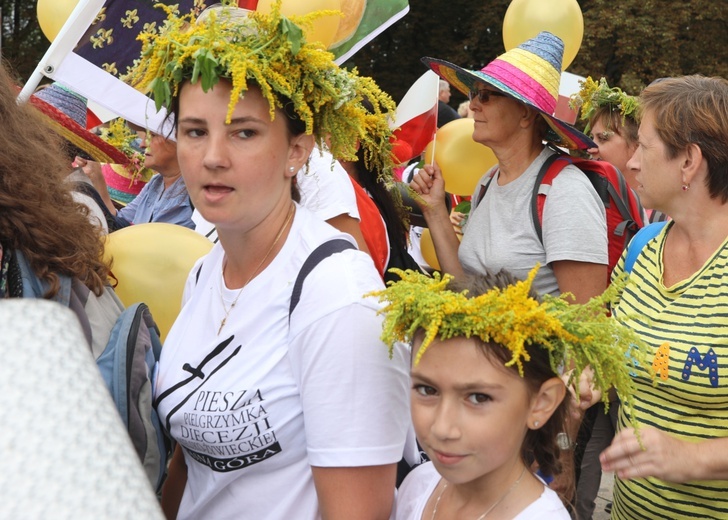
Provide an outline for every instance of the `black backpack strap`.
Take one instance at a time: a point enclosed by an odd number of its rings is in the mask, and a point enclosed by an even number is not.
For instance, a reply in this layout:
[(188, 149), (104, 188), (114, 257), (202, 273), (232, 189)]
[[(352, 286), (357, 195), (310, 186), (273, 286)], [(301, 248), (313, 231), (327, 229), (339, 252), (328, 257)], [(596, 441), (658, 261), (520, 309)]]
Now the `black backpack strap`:
[(488, 178), (485, 184), (480, 184), (480, 189), (475, 199), (471, 201), (471, 213), (483, 199), (495, 175), (499, 172), (499, 168), (495, 168), (491, 174)]
[(330, 256), (348, 249), (357, 249), (352, 243), (345, 239), (333, 239), (320, 245), (311, 253), (302, 266), (294, 284), (289, 309), (289, 321), (293, 311), (299, 303), (302, 291), (303, 282), (310, 273), (321, 261)]
[(564, 156), (560, 151), (549, 156), (539, 170), (533, 189), (531, 203), (531, 216), (534, 227), (540, 242), (543, 244), (543, 233), (539, 209), (538, 198), (543, 181), (553, 163)]

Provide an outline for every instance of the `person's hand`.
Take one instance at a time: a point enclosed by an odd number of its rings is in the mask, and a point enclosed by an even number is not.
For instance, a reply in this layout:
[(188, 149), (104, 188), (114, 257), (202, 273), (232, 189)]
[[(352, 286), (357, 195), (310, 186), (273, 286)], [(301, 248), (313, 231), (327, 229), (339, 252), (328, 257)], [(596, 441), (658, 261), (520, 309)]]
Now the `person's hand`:
[[(567, 386), (569, 393), (577, 411), (582, 412), (586, 410), (601, 400), (602, 394), (600, 390), (594, 388), (593, 383), (594, 374), (592, 368), (588, 367), (579, 375), (578, 384), (578, 396), (573, 386), (568, 384), (571, 376), (571, 371), (564, 374), (562, 378)], [(577, 415), (581, 416), (581, 412)]]
[(445, 185), (441, 171), (437, 165), (426, 165), (415, 173), (411, 182), (410, 187), (421, 196), (422, 200), (427, 206), (421, 208), (424, 214), (429, 209), (441, 205), (445, 206)]
[(462, 226), (464, 221), (466, 217), (466, 214), (453, 210), (452, 210), (450, 214), (450, 220), (457, 235), (463, 235)]
[(95, 161), (86, 160), (82, 168), (85, 174), (91, 179), (94, 184), (97, 182), (105, 182), (105, 180), (102, 173), (101, 164)]
[(77, 167), (80, 167), (84, 173), (88, 176), (95, 188), (101, 192), (106, 185), (105, 179), (102, 172), (101, 163), (92, 160), (88, 160), (80, 157), (76, 157), (73, 164)]
[(591, 367), (587, 367), (581, 374), (579, 378), (579, 393), (578, 406), (583, 412), (601, 400), (602, 396), (602, 392), (593, 386), (594, 373)]
[(604, 471), (614, 471), (620, 479), (629, 479), (647, 477), (655, 477), (668, 482), (681, 483), (696, 479), (690, 472), (695, 465), (695, 451), (697, 444), (679, 439), (653, 427), (643, 427), (639, 432), (644, 450), (640, 445), (636, 434), (633, 428), (624, 429), (615, 436), (610, 446), (600, 454), (600, 461)]

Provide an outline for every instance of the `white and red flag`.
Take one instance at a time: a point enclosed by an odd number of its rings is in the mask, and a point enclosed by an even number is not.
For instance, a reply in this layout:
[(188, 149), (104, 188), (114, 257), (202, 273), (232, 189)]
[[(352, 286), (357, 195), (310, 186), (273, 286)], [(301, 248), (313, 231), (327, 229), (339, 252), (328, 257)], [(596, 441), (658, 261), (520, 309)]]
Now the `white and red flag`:
[(434, 138), (437, 127), (439, 77), (433, 71), (427, 71), (410, 87), (397, 108), (395, 121), (392, 125), (394, 136), (393, 146), (398, 160), (406, 162), (420, 155)]

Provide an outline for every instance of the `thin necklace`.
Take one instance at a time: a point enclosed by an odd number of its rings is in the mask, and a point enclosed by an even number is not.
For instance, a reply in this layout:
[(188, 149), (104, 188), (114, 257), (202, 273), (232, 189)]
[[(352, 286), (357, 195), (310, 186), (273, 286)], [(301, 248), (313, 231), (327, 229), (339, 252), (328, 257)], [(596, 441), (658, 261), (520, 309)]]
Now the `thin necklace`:
[[(502, 496), (483, 513), (475, 520), (482, 520), (497, 506), (519, 485), (525, 474), (526, 467), (524, 467), (519, 477)], [(436, 515), (438, 506), (441, 499), (444, 493), (448, 486), (446, 481), (436, 500), (432, 515), (431, 520), (435, 520)]]
[(295, 205), (292, 203), (285, 221), (265, 255), (251, 275), (248, 279), (238, 291), (235, 298), (229, 308), (227, 308), (223, 297), (224, 275), (225, 265), (223, 265), (220, 286), (220, 295), (223, 308), (225, 315), (220, 324), (217, 334), (218, 336), (225, 325), (230, 313), (235, 306), (243, 290), (258, 272), (273, 250), (291, 221), (293, 217)]

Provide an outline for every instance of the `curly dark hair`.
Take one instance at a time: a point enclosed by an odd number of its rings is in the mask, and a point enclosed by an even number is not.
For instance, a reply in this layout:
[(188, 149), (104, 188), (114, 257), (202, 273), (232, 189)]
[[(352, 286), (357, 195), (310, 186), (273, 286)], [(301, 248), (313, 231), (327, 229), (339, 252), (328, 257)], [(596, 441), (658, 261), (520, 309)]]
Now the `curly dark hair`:
[(97, 295), (102, 294), (109, 272), (109, 265), (103, 261), (104, 246), (99, 231), (89, 220), (87, 207), (75, 202), (71, 194), (71, 185), (63, 180), (71, 169), (63, 149), (63, 140), (44, 125), (34, 109), (27, 104), (19, 105), (16, 101), (18, 91), (6, 64), (0, 65), (0, 119), (3, 123), (2, 142), (0, 146), (0, 240), (5, 247), (22, 252), (39, 278), (49, 283), (50, 288), (45, 297), (52, 298), (60, 288), (59, 274), (76, 278)]
[[(557, 434), (566, 431), (566, 421), (568, 413), (569, 400), (564, 398), (546, 423), (537, 429), (529, 429), (521, 448), (521, 457), (527, 467), (536, 461), (543, 476), (552, 476), (561, 472), (562, 468), (559, 461), (560, 451), (557, 442)], [(535, 344), (531, 344), (526, 347), (531, 359), (523, 364), (523, 379), (532, 395), (537, 393), (544, 382), (559, 375), (552, 370), (547, 349)], [(457, 292), (468, 290), (468, 297), (475, 297), (485, 293), (494, 288), (505, 288), (519, 281), (505, 269), (495, 273), (487, 272), (483, 275), (476, 275), (451, 281), (447, 288)], [(484, 343), (477, 338), (472, 338), (477, 340), (485, 356), (498, 361), (503, 364), (511, 360), (512, 352), (498, 343)], [(505, 369), (518, 373), (518, 369), (515, 365)], [(539, 300), (538, 296), (532, 289), (530, 297)]]

